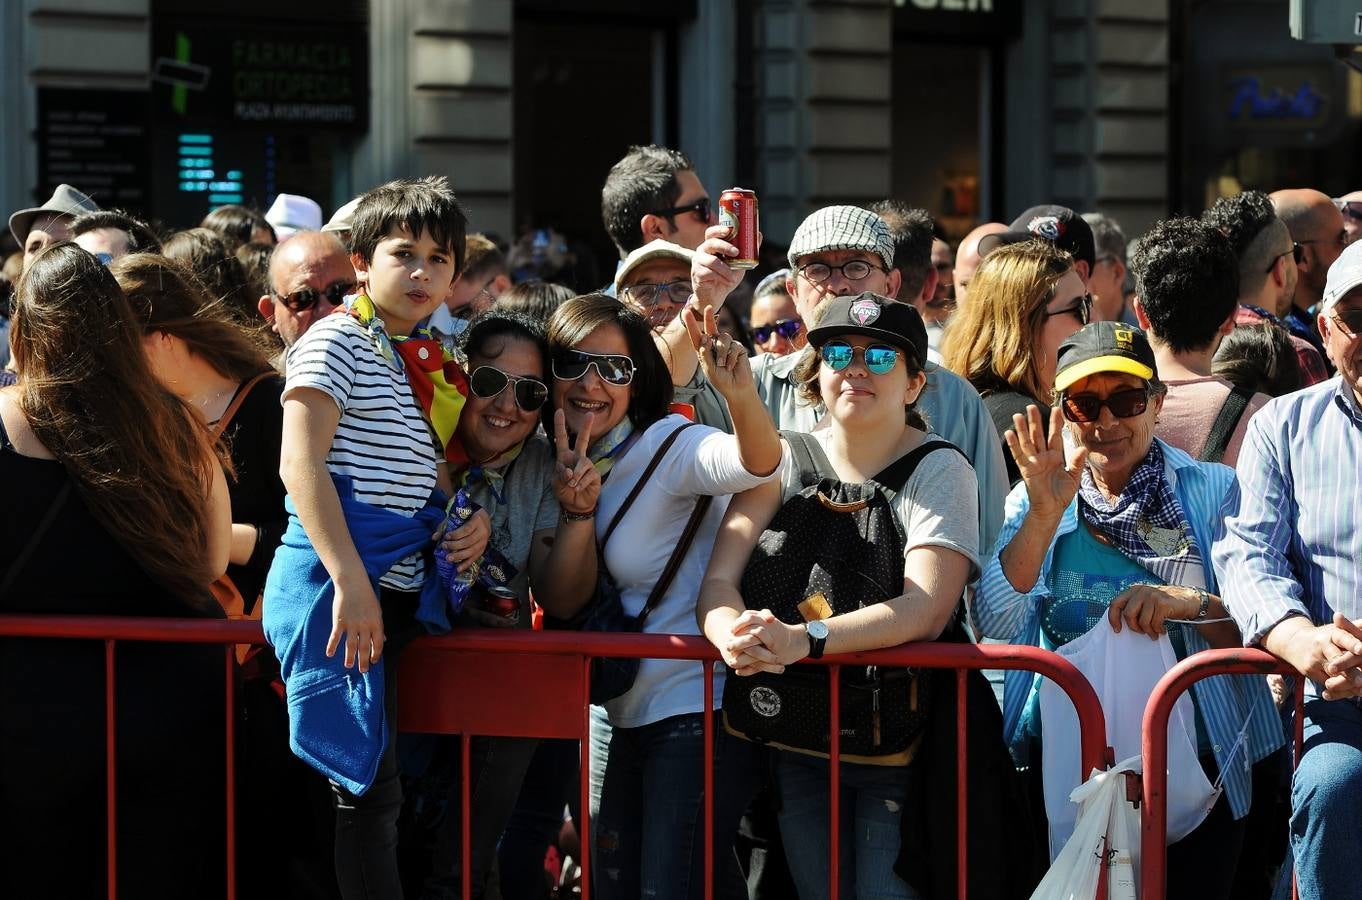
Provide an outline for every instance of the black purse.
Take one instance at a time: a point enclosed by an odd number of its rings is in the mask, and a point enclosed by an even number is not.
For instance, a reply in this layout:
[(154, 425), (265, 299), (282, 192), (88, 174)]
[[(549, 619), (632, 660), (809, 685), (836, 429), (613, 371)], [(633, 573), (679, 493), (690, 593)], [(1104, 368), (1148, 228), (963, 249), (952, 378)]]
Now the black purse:
[[(686, 423), (668, 435), (611, 520), (597, 547), (598, 584), (594, 598), (576, 618), (562, 623), (545, 618), (547, 627), (586, 631), (640, 633), (648, 617), (666, 593), (713, 499), (706, 495), (699, 496), (681, 536), (638, 616), (629, 615), (624, 609), (619, 591), (605, 564), (604, 549), (610, 538), (681, 432), (697, 423)], [(590, 702), (599, 706), (631, 690), (638, 673), (640, 662), (638, 658), (594, 657), (591, 664)]]

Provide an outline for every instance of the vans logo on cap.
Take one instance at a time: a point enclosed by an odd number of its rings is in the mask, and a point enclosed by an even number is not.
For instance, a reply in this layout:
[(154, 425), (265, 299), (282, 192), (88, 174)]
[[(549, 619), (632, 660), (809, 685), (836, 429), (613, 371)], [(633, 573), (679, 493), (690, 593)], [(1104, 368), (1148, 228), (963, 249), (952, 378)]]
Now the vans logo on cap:
[(1031, 219), (1027, 226), (1027, 230), (1033, 234), (1053, 242), (1057, 241), (1064, 234), (1065, 228), (1064, 224), (1055, 216), (1042, 216)]
[(881, 305), (872, 299), (861, 299), (853, 302), (849, 310), (849, 315), (851, 319), (861, 326), (866, 326), (876, 321), (881, 315)]

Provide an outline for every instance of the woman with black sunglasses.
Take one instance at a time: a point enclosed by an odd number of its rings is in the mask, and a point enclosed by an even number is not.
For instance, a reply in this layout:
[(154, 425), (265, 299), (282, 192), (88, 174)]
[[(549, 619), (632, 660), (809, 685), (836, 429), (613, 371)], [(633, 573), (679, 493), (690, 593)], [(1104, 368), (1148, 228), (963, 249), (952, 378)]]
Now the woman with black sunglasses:
[[(1205, 648), (1241, 646), (1241, 637), (1218, 595), (1209, 552), (1221, 505), (1233, 482), (1234, 472), (1221, 464), (1200, 462), (1153, 436), (1166, 389), (1158, 376), (1156, 359), (1144, 332), (1122, 323), (1102, 322), (1086, 326), (1060, 346), (1055, 386), (1057, 405), (1050, 411), (1049, 432), (1036, 405), (1017, 415), (1004, 437), (1020, 468), (1023, 482), (1009, 495), (1005, 523), (975, 596), (975, 617), (984, 636), (1080, 656), (1088, 646), (1102, 646), (1106, 668), (1133, 684), (1132, 648), (1118, 640), (1121, 630), (1169, 641), (1178, 660)], [(1193, 688), (1196, 755), (1209, 783), (1221, 775), (1225, 789), (1203, 821), (1168, 849), (1168, 897), (1227, 897), (1233, 885), (1236, 860), (1251, 799), (1249, 767), (1282, 744), (1282, 731), (1263, 679), (1223, 676), (1201, 681)], [(1041, 717), (1046, 748), (1078, 741), (1075, 733), (1058, 733), (1034, 673), (1017, 671), (1006, 675), (1003, 728), (1016, 753), (1041, 771)], [(1054, 855), (1064, 840), (1055, 820), (1073, 821), (1067, 788), (1046, 769), (1045, 788)], [(1113, 732), (1138, 733), (1145, 697), (1125, 696), (1121, 709), (1104, 709)]]
[[(618, 587), (626, 613), (639, 616), (676, 550), (683, 547), (675, 573), (644, 619), (646, 633), (697, 634), (695, 606), (711, 547), (730, 495), (770, 481), (780, 467), (781, 443), (755, 388), (744, 347), (717, 329), (713, 308), (705, 310), (703, 327), (693, 306), (681, 312), (706, 378), (724, 395), (735, 426), (732, 435), (669, 414), (673, 383), (645, 318), (609, 296), (594, 294), (568, 300), (549, 322), (554, 414), (578, 440), (589, 434), (588, 455), (604, 480), (598, 507), (581, 512), (595, 515), (596, 534), (600, 539), (637, 484), (642, 487), (602, 549), (602, 557)], [(603, 898), (691, 898), (703, 896), (703, 667), (692, 661), (644, 659), (631, 689), (608, 703), (592, 720), (593, 795), (599, 783), (599, 816), (592, 816), (594, 895)], [(714, 801), (716, 858), (723, 859), (751, 791), (758, 787), (756, 749), (714, 728)], [(714, 703), (722, 701), (723, 674), (714, 673)], [(694, 522), (689, 543), (682, 536)]]
[[(1073, 258), (1047, 239), (997, 247), (983, 260), (970, 284), (968, 300), (949, 323), (942, 346), (943, 365), (968, 380), (980, 393), (1000, 436), (1011, 426), (1013, 414), (1023, 413), (1028, 405), (1048, 406), (1043, 399), (1050, 396), (1059, 344), (1091, 320), (1092, 298), (1073, 266)], [(1016, 462), (1004, 444), (1004, 457), (1010, 484), (1016, 485), (1021, 476)]]
[[(537, 431), (540, 414), (548, 399), (548, 347), (543, 323), (521, 313), (493, 308), (476, 317), (459, 338), (470, 388), (454, 434), (471, 462), (451, 475), (453, 487), (461, 487), (489, 514), (492, 532), (487, 546), (501, 554), (510, 569), (505, 591), (476, 588), (464, 605), (462, 626), (531, 627), (530, 594), (551, 615), (569, 619), (590, 599), (596, 585), (593, 516), (602, 481), (585, 456), (585, 439), (569, 442), (561, 414), (548, 423), (553, 441)], [(500, 838), (513, 811), (527, 769), (539, 743), (538, 739), (474, 736), (470, 748), (469, 795), (475, 798), (470, 839), (471, 896), (482, 896)], [(449, 752), (431, 754), (449, 767), (453, 790), (432, 840), (432, 869), (425, 881), (425, 896), (458, 897), (460, 885), (457, 740), (440, 738)], [(471, 538), (456, 533), (443, 539), (442, 550), (454, 562)], [(430, 737), (403, 735), (398, 739), (408, 750), (431, 741)], [(418, 787), (441, 779), (414, 779)]]

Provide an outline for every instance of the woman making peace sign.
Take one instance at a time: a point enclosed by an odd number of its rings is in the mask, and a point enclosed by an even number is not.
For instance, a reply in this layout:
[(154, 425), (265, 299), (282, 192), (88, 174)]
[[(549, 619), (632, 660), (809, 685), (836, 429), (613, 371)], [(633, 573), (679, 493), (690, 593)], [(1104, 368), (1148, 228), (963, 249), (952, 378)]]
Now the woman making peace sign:
[[(600, 476), (585, 455), (585, 438), (570, 446), (560, 413), (555, 424), (555, 446), (535, 431), (549, 394), (546, 338), (542, 324), (521, 314), (493, 309), (476, 318), (462, 336), (470, 389), (455, 432), (472, 463), (464, 471), (452, 473), (455, 488), (461, 485), (490, 516), (491, 536), (487, 545), (500, 553), (515, 572), (507, 584), (519, 602), (518, 610), (504, 610), (502, 615), (478, 609), (475, 596), (464, 609), (477, 624), (530, 627), (529, 594), (552, 615), (571, 618), (590, 599), (596, 586), (593, 515), (601, 485)], [(538, 740), (479, 736), (471, 739), (470, 796), (475, 797), (470, 850), (472, 896), (479, 897)], [(459, 797), (455, 794), (435, 841), (433, 865), (425, 896), (459, 896)], [(444, 538), (441, 549), (451, 561), (464, 562), (468, 539), (456, 532)]]
[[(548, 328), (553, 370), (553, 405), (572, 434), (590, 433), (589, 457), (609, 475), (601, 491), (595, 529), (600, 536), (637, 483), (647, 479), (602, 552), (629, 615), (639, 615), (699, 504), (708, 502), (674, 577), (645, 620), (643, 632), (697, 635), (695, 604), (714, 538), (731, 494), (752, 488), (774, 477), (781, 461), (780, 440), (757, 394), (743, 346), (717, 331), (713, 309), (705, 310), (703, 331), (693, 306), (681, 312), (705, 375), (725, 398), (735, 426), (733, 436), (668, 413), (673, 383), (645, 319), (606, 295), (594, 294), (568, 300), (551, 317)], [(632, 689), (605, 705), (613, 731), (603, 780), (599, 817), (592, 831), (596, 896), (603, 898), (683, 898), (703, 895), (703, 666), (693, 661), (644, 659)], [(745, 803), (740, 762), (753, 757), (754, 746), (728, 737), (715, 728), (715, 848), (723, 848), (731, 838)], [(721, 701), (722, 674), (715, 674), (715, 706)]]

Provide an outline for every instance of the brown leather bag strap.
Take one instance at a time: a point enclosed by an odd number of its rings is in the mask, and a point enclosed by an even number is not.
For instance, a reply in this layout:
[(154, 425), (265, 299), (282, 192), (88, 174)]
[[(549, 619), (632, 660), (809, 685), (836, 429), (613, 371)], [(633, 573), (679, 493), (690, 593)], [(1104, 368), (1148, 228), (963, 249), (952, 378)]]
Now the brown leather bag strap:
[(701, 495), (697, 499), (689, 519), (676, 546), (638, 617), (640, 630), (650, 614), (663, 597), (670, 586), (686, 554), (713, 499), (711, 495)]
[(609, 523), (599, 545), (602, 552), (609, 539), (635, 500), (681, 432), (699, 423), (689, 422), (672, 431), (661, 444), (646, 468)]
[(222, 415), (213, 426), (214, 437), (220, 437), (253, 388), (263, 380), (276, 374), (273, 370), (257, 374), (245, 382), (239, 387), (232, 400)]

